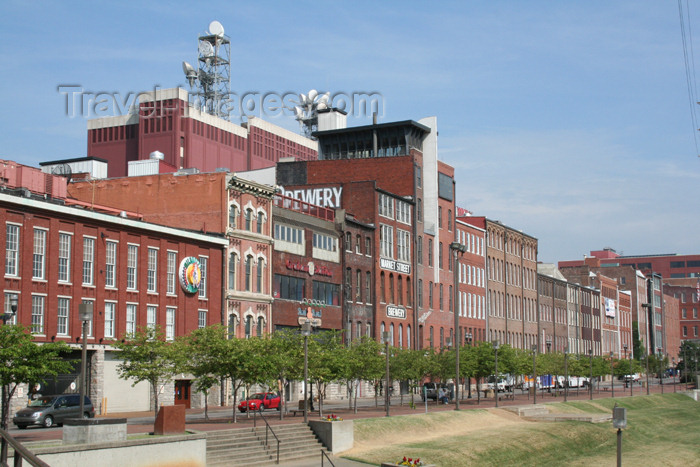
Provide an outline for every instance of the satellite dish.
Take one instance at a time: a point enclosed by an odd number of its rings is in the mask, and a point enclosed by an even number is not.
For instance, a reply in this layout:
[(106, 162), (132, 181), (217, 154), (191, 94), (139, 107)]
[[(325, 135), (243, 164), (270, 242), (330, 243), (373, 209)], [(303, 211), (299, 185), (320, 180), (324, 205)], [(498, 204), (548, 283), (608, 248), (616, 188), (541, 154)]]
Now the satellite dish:
[(319, 102), (317, 105), (317, 109), (319, 110), (323, 110), (327, 109), (327, 104), (324, 102)]
[(300, 104), (303, 106), (305, 106), (307, 102), (307, 98), (305, 94), (301, 93), (300, 96)]
[(199, 47), (199, 51), (202, 56), (208, 57), (212, 55), (213, 55), (214, 51), (213, 46), (208, 42), (204, 41), (200, 41)]
[(185, 61), (183, 61), (182, 64), (183, 72), (184, 72), (186, 76), (191, 72), (193, 72), (195, 71), (192, 65)]
[(224, 35), (224, 30), (223, 25), (219, 22), (215, 20), (216, 21), (212, 21), (209, 25), (209, 30), (210, 34), (215, 35), (219, 37), (223, 37)]
[(182, 64), (183, 71), (191, 87), (193, 87), (194, 83), (194, 82), (197, 78), (197, 72), (193, 67), (192, 65), (185, 61), (183, 61)]
[(313, 89), (309, 91), (308, 97), (309, 103), (312, 103), (317, 96), (318, 96), (318, 92), (314, 89)]
[(52, 175), (61, 176), (66, 178), (69, 183), (72, 177), (72, 171), (70, 165), (63, 163), (65, 164), (60, 164), (53, 167), (51, 171)]

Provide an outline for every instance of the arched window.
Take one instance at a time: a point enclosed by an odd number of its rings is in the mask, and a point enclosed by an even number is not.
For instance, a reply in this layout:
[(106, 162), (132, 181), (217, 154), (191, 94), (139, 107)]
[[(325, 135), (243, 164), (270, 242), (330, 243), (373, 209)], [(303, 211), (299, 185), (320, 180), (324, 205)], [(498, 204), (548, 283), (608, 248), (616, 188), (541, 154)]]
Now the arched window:
[(231, 314), (228, 318), (228, 339), (232, 339), (232, 338), (236, 337), (237, 318), (235, 314)]
[(261, 337), (263, 336), (264, 326), (264, 318), (262, 317), (258, 317), (257, 324), (256, 336)]
[(430, 326), (429, 331), (429, 340), (430, 348), (433, 348), (434, 346), (434, 330), (433, 326)]
[(441, 327), (440, 330), (440, 347), (441, 349), (444, 348), (444, 328)]
[(264, 219), (264, 215), (262, 212), (258, 212), (257, 219), (257, 233), (262, 234)]
[(394, 278), (393, 274), (389, 274), (389, 303), (393, 303), (391, 304), (397, 303), (395, 302), (394, 287)]
[(403, 325), (401, 324), (399, 324), (398, 333), (398, 347), (403, 348)]
[(237, 277), (238, 258), (237, 254), (234, 252), (229, 255), (228, 274), (228, 289), (235, 290), (237, 289), (236, 279)]
[(245, 326), (245, 338), (249, 338), (252, 336), (252, 332), (253, 320), (252, 316), (248, 316), (246, 317)]
[(233, 229), (237, 228), (238, 208), (235, 204), (231, 204), (229, 207), (229, 227)]
[(245, 280), (245, 290), (247, 291), (251, 291), (252, 274), (253, 264), (253, 257), (254, 256), (250, 255), (246, 257), (245, 271), (246, 275)]
[(394, 323), (391, 323), (390, 326), (390, 332), (389, 337), (390, 341), (389, 342), (391, 346), (394, 346), (394, 331), (395, 331), (394, 327)]
[(386, 303), (385, 281), (385, 275), (384, 271), (380, 271), (380, 299), (382, 303)]
[(397, 297), (398, 295), (398, 305), (402, 305), (403, 303), (403, 281), (402, 276), (398, 276)]
[(411, 335), (411, 326), (407, 324), (406, 337), (407, 348), (410, 349), (412, 344), (410, 343), (412, 342)]
[(355, 249), (357, 254), (361, 254), (362, 253), (361, 248), (362, 248), (361, 241), (361, 236), (362, 235), (358, 234), (356, 236), (356, 242)]
[(245, 212), (245, 230), (250, 231), (252, 231), (252, 225), (251, 227), (253, 215), (253, 211), (251, 208), (247, 208)]
[(256, 291), (258, 293), (262, 293), (263, 291), (263, 274), (264, 262), (262, 258), (258, 258), (257, 264)]
[(412, 305), (412, 295), (411, 282), (409, 277), (407, 277), (406, 280), (406, 305), (409, 307), (413, 306)]

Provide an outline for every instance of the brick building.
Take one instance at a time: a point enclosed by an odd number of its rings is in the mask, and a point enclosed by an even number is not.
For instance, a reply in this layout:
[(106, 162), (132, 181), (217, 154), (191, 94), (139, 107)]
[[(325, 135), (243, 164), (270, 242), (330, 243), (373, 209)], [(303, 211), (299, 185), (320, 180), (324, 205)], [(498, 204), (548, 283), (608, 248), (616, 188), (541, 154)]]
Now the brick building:
[(538, 264), (537, 287), (538, 287), (539, 343), (538, 352), (550, 351), (563, 352), (569, 344), (568, 305), (569, 294), (567, 280), (552, 265)]
[[(699, 331), (700, 325), (699, 311), (700, 307), (700, 282), (694, 278), (686, 278), (684, 279), (664, 279), (663, 287), (665, 294), (673, 297), (678, 300), (679, 337), (680, 341), (687, 340), (699, 341), (700, 337)], [(669, 315), (673, 314), (670, 310)]]
[[(642, 271), (645, 275), (653, 271), (665, 278), (696, 278), (700, 277), (700, 255), (657, 254), (647, 255), (629, 255), (625, 256), (619, 255), (613, 248), (604, 248), (606, 249), (589, 252), (591, 257), (599, 259), (601, 265), (610, 266), (631, 266)], [(559, 262), (559, 267), (562, 268), (584, 265), (585, 259), (583, 260), (563, 261)]]
[(212, 172), (219, 168), (225, 168), (230, 171), (252, 170), (272, 166), (282, 157), (293, 157), (300, 160), (312, 160), (317, 158), (317, 145), (314, 141), (260, 119), (252, 117), (241, 126), (201, 111), (190, 105), (188, 92), (178, 87), (139, 94), (138, 108), (126, 115), (93, 119), (88, 122), (87, 156), (103, 158), (109, 162), (108, 177), (122, 177), (128, 174), (129, 161), (147, 160), (152, 152), (158, 151), (163, 154), (162, 172), (172, 172), (187, 168), (196, 168), (203, 172)]
[[(88, 393), (100, 411), (151, 410), (150, 387), (145, 382), (132, 387), (130, 381), (118, 379), (117, 366), (120, 362), (111, 342), (142, 327), (160, 326), (169, 340), (203, 326), (223, 322), (220, 296), (223, 258), (228, 241), (223, 237), (144, 222), (138, 214), (95, 204), (88, 210), (83, 203), (66, 198), (53, 197), (43, 188), (49, 185), (54, 193), (65, 192), (65, 179), (5, 161), (1, 166), (3, 183), (0, 189), (0, 213), (5, 225), (0, 234), (0, 242), (5, 243), (4, 308), (8, 313), (11, 296), (18, 296), (18, 312), (11, 322), (31, 326), (37, 342), (64, 341), (76, 350), (68, 358), (79, 363), (81, 327), (77, 309), (79, 304), (92, 302), (94, 313), (88, 336)], [(72, 392), (71, 386), (79, 377), (77, 363), (75, 371), (47, 382), (42, 393)], [(189, 385), (189, 379), (183, 375), (165, 389), (163, 403), (173, 402), (175, 389)], [(198, 264), (202, 281), (189, 283), (181, 269), (188, 264)], [(175, 402), (204, 406), (199, 396)], [(26, 393), (21, 393), (15, 402), (19, 405), (26, 405)]]
[(464, 337), (467, 343), (475, 344), (487, 340), (486, 327), (486, 312), (487, 308), (486, 293), (485, 230), (467, 223), (456, 218), (456, 226), (457, 242), (465, 247), (466, 252), (457, 256), (459, 292), (458, 310), (459, 310), (461, 326), (460, 335)]

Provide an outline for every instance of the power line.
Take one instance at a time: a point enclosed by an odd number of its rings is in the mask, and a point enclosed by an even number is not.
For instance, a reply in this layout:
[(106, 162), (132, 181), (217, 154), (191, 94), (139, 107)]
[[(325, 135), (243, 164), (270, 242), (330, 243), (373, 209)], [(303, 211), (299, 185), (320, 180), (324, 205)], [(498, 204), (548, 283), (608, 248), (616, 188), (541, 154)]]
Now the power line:
[[(697, 82), (695, 75), (694, 57), (692, 43), (692, 35), (689, 6), (686, 0), (686, 12), (684, 13), (682, 0), (678, 0), (678, 4), (681, 34), (682, 38), (684, 61), (689, 103), (693, 136), (696, 152), (700, 158), (700, 147), (698, 141), (698, 131), (699, 131), (695, 109), (695, 104), (700, 104), (696, 98), (697, 93), (693, 85)], [(687, 34), (686, 31), (686, 16), (687, 18)], [(688, 44), (690, 42), (690, 51)]]

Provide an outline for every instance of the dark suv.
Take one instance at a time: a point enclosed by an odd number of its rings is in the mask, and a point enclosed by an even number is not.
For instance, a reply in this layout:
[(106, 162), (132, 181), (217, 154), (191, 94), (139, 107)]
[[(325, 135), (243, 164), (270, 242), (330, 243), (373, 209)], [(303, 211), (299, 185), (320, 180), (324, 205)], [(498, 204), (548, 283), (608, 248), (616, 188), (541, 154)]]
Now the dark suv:
[(42, 396), (35, 400), (31, 401), (27, 407), (18, 411), (13, 418), (13, 423), (20, 429), (24, 429), (30, 425), (40, 425), (48, 428), (58, 424), (62, 424), (66, 419), (75, 418), (93, 418), (95, 414), (94, 408), (89, 398), (85, 395), (83, 414), (80, 413), (80, 394), (63, 394), (65, 395)]

